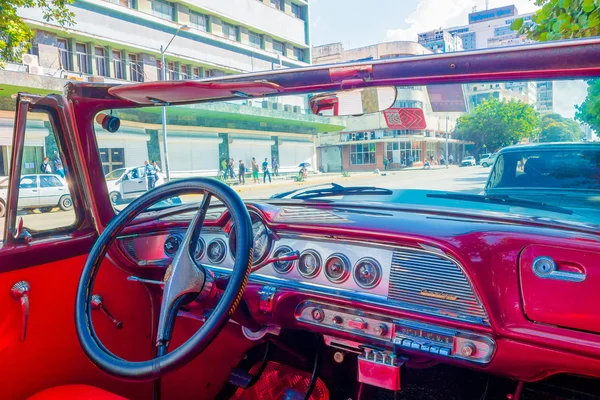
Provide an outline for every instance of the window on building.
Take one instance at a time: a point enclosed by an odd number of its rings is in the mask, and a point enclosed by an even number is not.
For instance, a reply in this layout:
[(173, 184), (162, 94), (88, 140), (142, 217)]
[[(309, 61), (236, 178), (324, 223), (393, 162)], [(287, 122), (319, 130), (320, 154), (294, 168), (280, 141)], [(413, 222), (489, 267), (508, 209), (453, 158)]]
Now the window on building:
[(421, 153), (420, 142), (404, 141), (399, 142), (390, 142), (386, 143), (386, 156), (392, 163), (400, 165), (402, 167), (412, 166), (412, 163), (421, 161)]
[(299, 48), (294, 47), (293, 49), (294, 57), (299, 60), (304, 61), (304, 50)]
[(88, 58), (87, 48), (86, 44), (80, 43), (76, 43), (75, 49), (77, 72), (84, 73), (89, 73)]
[(259, 34), (251, 31), (249, 31), (249, 42), (250, 46), (257, 48), (262, 48), (262, 35)]
[(116, 169), (124, 168), (124, 148), (100, 148), (100, 156), (104, 175)]
[(209, 24), (209, 17), (206, 15), (202, 14), (192, 11), (190, 11), (190, 23), (191, 27), (207, 32), (210, 30), (208, 28)]
[(227, 23), (224, 22), (222, 28), (223, 32), (223, 36), (231, 40), (236, 41), (238, 40), (238, 27), (235, 26), (231, 24)]
[(134, 0), (107, 0), (111, 3), (119, 5), (130, 8), (135, 8)]
[(186, 80), (190, 78), (189, 73), (189, 69), (187, 65), (181, 65), (180, 70), (180, 79), (182, 80)]
[(192, 70), (192, 79), (199, 79), (201, 78), (200, 73), (200, 68), (198, 67), (194, 67)]
[(212, 75), (212, 74), (211, 70), (205, 70), (205, 72), (204, 77), (207, 78), (211, 77)]
[(129, 60), (130, 78), (132, 81), (143, 82), (144, 80), (143, 66), (138, 56), (134, 54), (129, 54)]
[(396, 100), (393, 107), (396, 108), (418, 108), (423, 109), (423, 103), (420, 101), (400, 100)]
[(428, 142), (426, 145), (427, 157), (429, 160), (432, 156), (435, 160), (437, 157), (437, 143), (432, 142)]
[(115, 50), (113, 50), (112, 53), (114, 76), (117, 79), (124, 79), (124, 64), (121, 51)]
[(161, 18), (171, 20), (173, 21), (175, 13), (173, 4), (163, 0), (152, 0), (152, 14)]
[(177, 80), (177, 74), (174, 62), (168, 62), (167, 65), (166, 76), (166, 80)]
[(271, 4), (272, 5), (276, 8), (283, 11), (284, 9), (284, 0), (270, 0)]
[(291, 5), (291, 11), (294, 16), (298, 18), (302, 19), (302, 8), (300, 5), (293, 3)]
[(107, 72), (106, 57), (105, 49), (104, 48), (100, 46), (96, 46), (94, 50), (96, 70), (98, 75), (101, 76), (108, 76)]
[(65, 39), (58, 39), (58, 43), (57, 45), (59, 53), (60, 67), (62, 69), (71, 71), (72, 69), (71, 65), (71, 61), (68, 49), (68, 41)]
[(285, 47), (284, 43), (276, 40), (273, 40), (273, 51), (276, 53), (283, 55), (285, 55)]
[(376, 164), (376, 147), (375, 143), (370, 143), (368, 144), (356, 144), (350, 145), (350, 165), (365, 165)]

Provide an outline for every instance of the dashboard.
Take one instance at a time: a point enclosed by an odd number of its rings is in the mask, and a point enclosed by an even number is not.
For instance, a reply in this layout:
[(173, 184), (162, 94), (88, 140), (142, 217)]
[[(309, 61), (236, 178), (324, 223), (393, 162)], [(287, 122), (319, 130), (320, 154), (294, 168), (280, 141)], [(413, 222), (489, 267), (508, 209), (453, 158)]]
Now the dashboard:
[[(309, 330), (322, 334), (329, 345), (364, 355), (365, 349), (386, 349), (378, 362), (390, 362), (385, 353), (481, 368), (519, 379), (534, 380), (562, 372), (600, 376), (600, 327), (598, 311), (586, 305), (585, 295), (594, 295), (590, 283), (599, 283), (600, 239), (593, 235), (554, 229), (545, 225), (520, 224), (506, 217), (491, 218), (469, 215), (452, 215), (324, 206), (306, 206), (266, 203), (246, 203), (251, 216), (254, 238), (254, 267), (245, 296), (255, 319), (264, 325)], [(138, 267), (166, 267), (181, 244), (187, 224), (162, 220), (167, 227), (144, 233), (130, 233), (119, 238), (119, 247), (129, 262)], [(208, 218), (193, 253), (196, 261), (220, 276), (227, 276), (234, 264), (235, 228), (226, 211)], [(548, 294), (548, 290), (570, 293), (570, 307), (561, 306), (561, 300)], [(557, 272), (586, 275), (582, 281), (555, 279)], [(569, 317), (577, 306), (588, 312), (588, 320)], [(551, 260), (553, 264), (538, 262), (541, 258)], [(284, 257), (297, 254), (293, 261)]]

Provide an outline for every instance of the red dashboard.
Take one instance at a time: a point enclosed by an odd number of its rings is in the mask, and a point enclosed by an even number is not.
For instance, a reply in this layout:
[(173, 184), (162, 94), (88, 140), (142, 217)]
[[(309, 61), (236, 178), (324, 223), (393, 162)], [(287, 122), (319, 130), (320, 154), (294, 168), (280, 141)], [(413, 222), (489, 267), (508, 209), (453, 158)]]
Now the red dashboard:
[[(464, 211), (453, 213), (409, 212), (393, 208), (323, 204), (290, 204), (282, 203), (246, 203), (253, 219), (256, 246), (262, 246), (263, 260), (298, 250), (299, 260), (270, 263), (252, 273), (244, 297), (253, 318), (274, 333), (282, 329), (303, 329), (323, 334), (328, 345), (363, 354), (370, 345), (383, 350), (383, 361), (393, 354), (407, 360), (449, 363), (475, 368), (526, 381), (537, 380), (559, 372), (600, 377), (600, 313), (594, 300), (600, 277), (600, 235), (580, 229), (536, 220), (518, 219), (512, 215), (474, 215)], [(163, 217), (159, 213), (126, 228), (119, 240), (120, 251), (113, 254), (141, 274), (160, 276), (169, 261), (169, 255), (190, 219), (181, 217)], [(226, 276), (233, 263), (229, 243), (233, 232), (227, 212), (213, 210), (207, 219), (196, 250), (197, 261), (211, 269), (217, 275)]]

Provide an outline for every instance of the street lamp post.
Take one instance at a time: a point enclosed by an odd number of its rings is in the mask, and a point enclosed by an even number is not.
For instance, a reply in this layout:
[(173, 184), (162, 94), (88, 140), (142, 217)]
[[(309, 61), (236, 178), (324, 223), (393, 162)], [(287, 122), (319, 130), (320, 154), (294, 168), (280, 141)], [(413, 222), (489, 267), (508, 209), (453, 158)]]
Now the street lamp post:
[[(166, 180), (168, 183), (170, 180), (170, 173), (168, 157), (167, 127), (166, 120), (166, 106), (163, 105), (162, 110), (162, 123), (163, 143), (164, 161), (164, 165)], [(165, 47), (161, 46), (160, 50), (161, 54), (161, 81), (166, 81), (165, 54), (168, 48), (180, 31), (186, 31), (190, 28), (186, 25), (181, 25), (177, 30), (168, 43)]]
[(445, 163), (447, 170), (449, 167), (449, 132), (448, 127), (449, 121), (449, 117), (447, 114), (446, 119), (446, 150)]

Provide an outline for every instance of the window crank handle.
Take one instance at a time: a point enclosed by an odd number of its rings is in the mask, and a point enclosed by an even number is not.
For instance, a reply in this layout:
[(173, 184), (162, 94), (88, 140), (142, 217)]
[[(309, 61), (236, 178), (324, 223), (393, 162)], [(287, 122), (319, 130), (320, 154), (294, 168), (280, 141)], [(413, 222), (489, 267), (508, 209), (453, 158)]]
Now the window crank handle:
[(28, 325), (29, 309), (29, 300), (30, 284), (26, 281), (19, 281), (12, 286), (11, 291), (11, 295), (16, 299), (20, 301), (21, 309), (21, 332), (20, 341), (23, 342), (25, 341), (27, 330)]
[(123, 325), (121, 321), (118, 320), (105, 308), (102, 297), (98, 294), (94, 294), (92, 297), (92, 303), (91, 301), (92, 309), (97, 309), (101, 311), (113, 324), (116, 328), (117, 329), (122, 329)]

